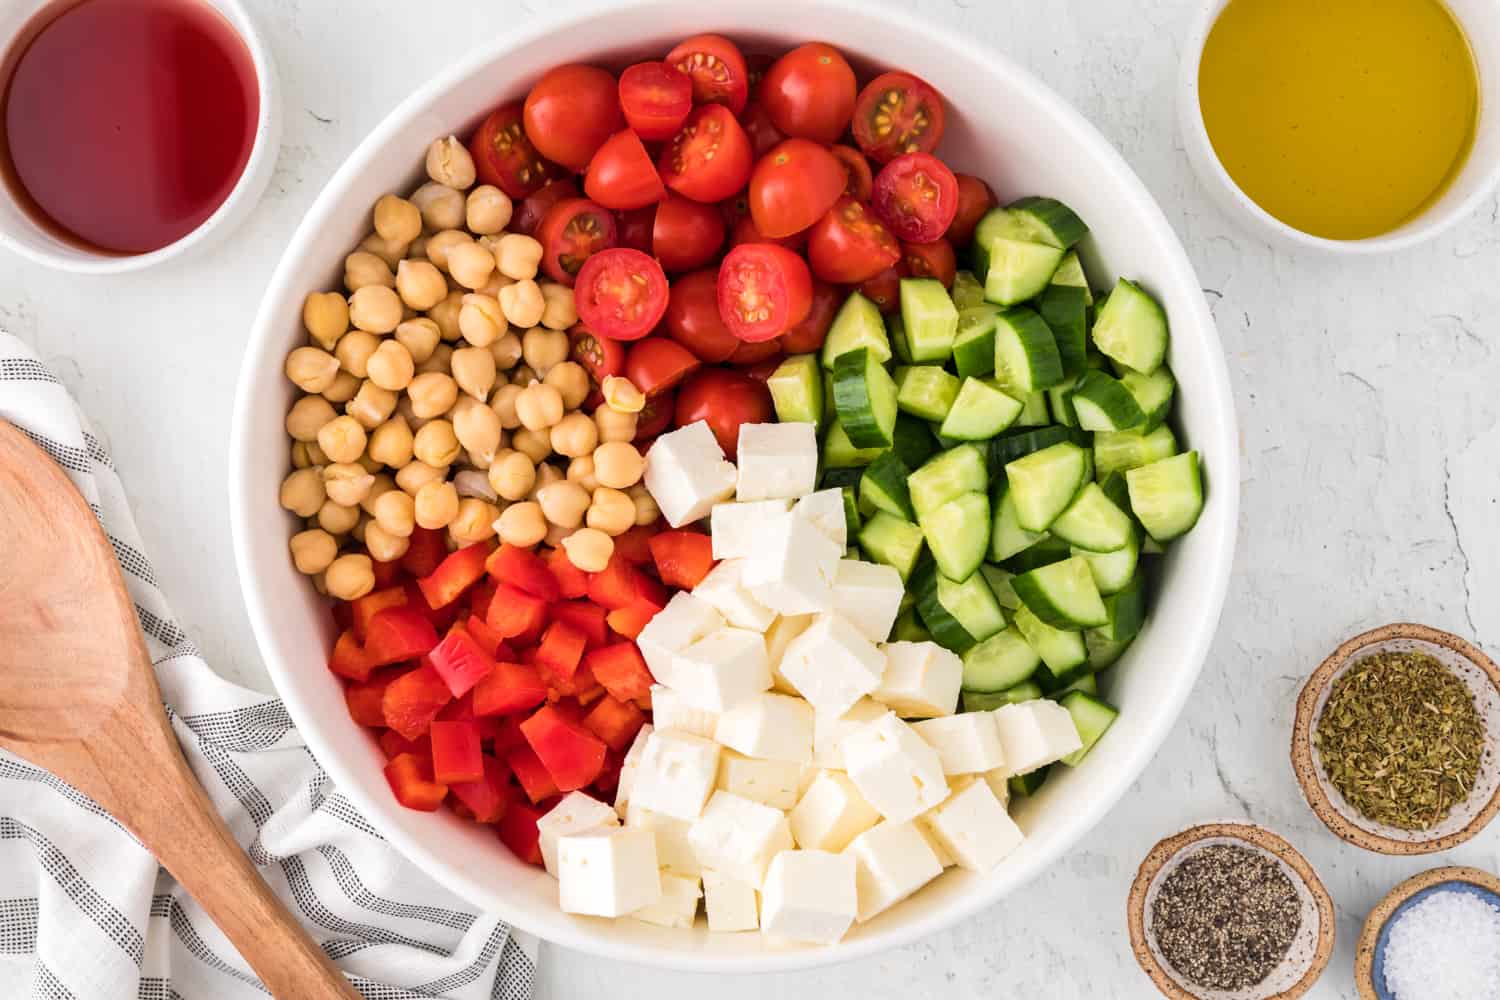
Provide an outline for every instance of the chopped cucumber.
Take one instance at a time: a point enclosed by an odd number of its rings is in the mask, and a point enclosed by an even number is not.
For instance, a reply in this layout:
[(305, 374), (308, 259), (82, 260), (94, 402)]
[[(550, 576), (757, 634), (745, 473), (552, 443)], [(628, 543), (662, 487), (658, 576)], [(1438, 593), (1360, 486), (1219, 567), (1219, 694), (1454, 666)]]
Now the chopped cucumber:
[(1087, 293), (1085, 289), (1058, 283), (1054, 280), (1042, 293), (1037, 302), (1037, 309), (1054, 336), (1065, 376), (1078, 376), (1086, 369), (1087, 344)]
[(1048, 406), (1045, 392), (1040, 389), (1027, 395), (1023, 401), (1025, 405), (1021, 414), (1014, 423), (1018, 427), (1040, 427), (1048, 425), (1050, 421)]
[(1052, 198), (1031, 196), (1020, 199), (1007, 206), (1007, 210), (1028, 239), (1064, 250), (1071, 248), (1086, 236), (1089, 229), (1076, 214), (1064, 204)]
[(1049, 425), (1033, 429), (1024, 428), (1011, 430), (992, 439), (989, 443), (989, 463), (992, 473), (997, 476), (1003, 473), (1004, 468), (1009, 462), (1064, 441), (1070, 441), (1081, 446), (1088, 445), (1088, 436), (1065, 427)]
[(832, 370), (838, 357), (845, 353), (862, 347), (867, 348), (881, 363), (890, 360), (892, 352), (884, 321), (877, 306), (869, 299), (857, 292), (850, 295), (834, 318), (823, 346), (821, 364), (826, 369)]
[(951, 579), (964, 580), (975, 574), (987, 552), (991, 525), (989, 499), (984, 492), (965, 493), (920, 517), (919, 521), (929, 548), (941, 573)]
[(913, 359), (910, 345), (899, 309), (886, 317), (886, 327), (895, 360), (907, 364), (913, 363)]
[[(1099, 689), (1097, 678), (1094, 673), (1085, 673), (1061, 690), (1051, 695), (1054, 699), (1061, 699), (1071, 692), (1077, 691), (1096, 696), (1098, 695)], [(1087, 646), (1087, 636), (1084, 642)]]
[(1104, 602), (1095, 585), (1087, 563), (1079, 557), (1072, 557), (1013, 577), (1012, 586), (1024, 605), (1042, 621), (1057, 628), (1076, 629), (1105, 626), (1110, 620)]
[(1135, 397), (1122, 382), (1097, 369), (1089, 369), (1073, 388), (1071, 401), (1080, 427), (1089, 431), (1113, 432), (1131, 429), (1144, 425), (1146, 416)]
[(936, 450), (934, 439), (926, 423), (909, 415), (903, 413), (898, 415), (894, 432), (893, 451), (909, 469), (918, 468), (926, 462)]
[(979, 569), (1002, 608), (1013, 611), (1022, 605), (1015, 593), (1011, 583), (1013, 574), (999, 566), (990, 563), (986, 563)]
[(990, 693), (1003, 691), (1028, 680), (1040, 665), (1041, 659), (1016, 629), (1005, 628), (963, 652), (962, 686), (964, 690)]
[(1102, 671), (1117, 662), (1133, 640), (1113, 640), (1104, 637), (1098, 629), (1085, 630), (1084, 636), (1088, 657), (1089, 668), (1094, 671)]
[(1160, 367), (1165, 358), (1168, 340), (1168, 328), (1165, 313), (1157, 302), (1136, 284), (1121, 277), (1100, 310), (1092, 331), (1092, 338), (1102, 353), (1118, 363), (1141, 374), (1150, 374)]
[(1142, 411), (1145, 418), (1140, 429), (1149, 431), (1161, 425), (1169, 412), (1175, 388), (1175, 380), (1167, 367), (1163, 365), (1150, 375), (1144, 375), (1128, 370), (1121, 375), (1120, 382), (1130, 393)]
[(849, 467), (845, 468), (826, 468), (819, 479), (819, 489), (840, 488), (846, 488), (857, 493), (862, 474), (862, 469), (858, 467)]
[(1081, 691), (1073, 691), (1062, 698), (1060, 703), (1070, 714), (1082, 740), (1082, 747), (1062, 758), (1062, 763), (1070, 767), (1078, 765), (1098, 742), (1120, 713), (1115, 708), (1091, 694)]
[(1118, 592), (1128, 585), (1136, 573), (1141, 548), (1137, 532), (1132, 525), (1129, 540), (1126, 545), (1113, 552), (1101, 553), (1074, 548), (1072, 554), (1081, 557), (1088, 563), (1096, 585), (1101, 595), (1108, 595)]
[(1004, 615), (988, 586), (978, 573), (961, 582), (947, 578), (934, 566), (929, 565), (918, 573), (913, 585), (917, 598), (918, 612), (936, 643), (961, 654), (975, 644), (1003, 630), (1006, 626)]
[(1133, 536), (1134, 526), (1129, 516), (1116, 505), (1096, 483), (1087, 483), (1070, 504), (1053, 522), (1048, 530), (1074, 547), (1101, 553), (1118, 551), (1126, 546)]
[(994, 519), (990, 537), (989, 559), (994, 562), (1001, 562), (1029, 548), (1047, 537), (1045, 532), (1031, 532), (1020, 527), (1017, 517), (1015, 502), (1006, 480), (1002, 479), (995, 487), (991, 505)]
[(1063, 379), (1062, 362), (1052, 333), (1043, 319), (1034, 310), (1018, 306), (997, 314), (994, 335), (994, 368), (996, 381), (1007, 393), (1022, 399), (1033, 392), (1059, 384)]
[(915, 521), (915, 513), (912, 507), (907, 484), (911, 472), (894, 451), (886, 451), (864, 470), (860, 485), (860, 500), (868, 502), (876, 509), (908, 521)]
[(894, 567), (905, 581), (910, 579), (924, 548), (924, 538), (921, 527), (882, 511), (876, 513), (865, 523), (858, 536), (860, 545), (873, 561)]
[(1004, 561), (1003, 567), (1014, 574), (1019, 574), (1069, 558), (1073, 555), (1071, 547), (1061, 540), (1047, 533), (1039, 541)]
[(940, 422), (945, 419), (958, 395), (961, 385), (960, 379), (945, 371), (941, 365), (918, 364), (898, 368), (896, 372), (897, 404), (902, 411), (929, 421)]
[(1005, 470), (1016, 505), (1018, 525), (1026, 530), (1036, 532), (1047, 530), (1052, 523), (1070, 504), (1086, 480), (1088, 463), (1085, 450), (1070, 442), (1062, 442), (1007, 463)]
[(907, 641), (914, 642), (931, 641), (931, 634), (922, 623), (914, 606), (907, 608), (899, 613), (893, 626), (890, 641), (894, 642)]
[(1114, 641), (1128, 641), (1138, 635), (1146, 617), (1146, 602), (1144, 588), (1138, 576), (1116, 593), (1102, 599), (1108, 619), (1105, 624), (1097, 627), (1100, 637)]
[[(841, 490), (841, 496), (843, 507), (846, 539), (855, 539), (861, 529), (865, 505), (855, 488), (846, 487)], [(849, 544), (853, 546), (852, 540)]]
[(1078, 426), (1078, 419), (1072, 400), (1073, 389), (1078, 383), (1078, 377), (1070, 377), (1064, 382), (1045, 390), (1049, 412), (1054, 423), (1070, 428)]
[(1204, 503), (1198, 456), (1195, 450), (1126, 471), (1126, 476), (1132, 511), (1151, 537), (1162, 543), (1188, 532), (1197, 521)]
[(919, 518), (965, 493), (985, 490), (988, 484), (984, 453), (977, 445), (964, 444), (938, 454), (913, 473), (909, 481), (909, 490), (915, 511)]
[(953, 285), (950, 294), (955, 306), (962, 314), (964, 310), (984, 304), (983, 286), (971, 271), (964, 270), (958, 270), (955, 274)]
[(850, 440), (841, 423), (836, 419), (831, 422), (823, 442), (823, 463), (828, 469), (850, 468), (866, 466), (887, 449), (883, 447), (869, 448), (857, 448)]
[(989, 711), (1011, 704), (1040, 699), (1044, 696), (1040, 686), (1029, 680), (1002, 691), (986, 692), (965, 690), (961, 692), (962, 710), (966, 712)]
[(953, 345), (953, 358), (956, 370), (960, 376), (983, 376), (993, 372), (995, 357), (994, 345), (996, 318), (1000, 312), (1000, 308), (987, 303), (960, 311), (958, 326)]
[(1082, 632), (1055, 628), (1042, 621), (1028, 608), (1024, 606), (1014, 614), (1014, 624), (1043, 660), (1043, 668), (1039, 669), (1037, 679), (1045, 690), (1056, 690), (1066, 686), (1088, 669), (1087, 651)]
[(897, 412), (897, 388), (882, 361), (866, 347), (859, 347), (839, 355), (834, 366), (834, 401), (839, 423), (854, 446), (860, 448), (888, 448), (892, 444)]
[(988, 380), (969, 377), (964, 379), (957, 395), (947, 415), (943, 420), (940, 432), (945, 437), (962, 441), (986, 441), (1007, 428), (1022, 413), (1023, 404), (1002, 391)]
[(958, 311), (943, 284), (933, 278), (903, 278), (900, 283), (900, 310), (911, 357), (914, 362), (944, 361), (951, 355), (958, 324)]
[(1163, 424), (1148, 432), (1137, 429), (1119, 432), (1099, 432), (1094, 435), (1093, 450), (1096, 477), (1102, 480), (1117, 472), (1123, 472), (1167, 458), (1177, 453), (1177, 442), (1169, 426)]
[(1051, 280), (1051, 284), (1075, 287), (1082, 289), (1085, 295), (1085, 305), (1093, 305), (1093, 295), (1077, 251), (1073, 249), (1068, 251)]
[(1013, 775), (1008, 780), (1008, 785), (1012, 795), (1018, 797), (1029, 797), (1036, 794), (1045, 782), (1050, 772), (1052, 764), (1023, 775)]
[(817, 425), (822, 422), (825, 410), (824, 385), (817, 357), (811, 353), (786, 357), (767, 380), (778, 422), (809, 422)]
[(983, 258), (986, 266), (985, 281), (985, 301), (1004, 306), (1012, 306), (1033, 298), (1046, 288), (1064, 255), (1064, 251), (1038, 243), (998, 236), (984, 245)]

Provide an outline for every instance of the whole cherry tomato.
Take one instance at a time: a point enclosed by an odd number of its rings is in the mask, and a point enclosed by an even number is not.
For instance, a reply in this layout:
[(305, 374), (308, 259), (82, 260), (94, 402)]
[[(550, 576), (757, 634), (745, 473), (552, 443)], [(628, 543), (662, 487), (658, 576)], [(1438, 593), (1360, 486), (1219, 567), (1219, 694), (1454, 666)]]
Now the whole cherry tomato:
[(808, 236), (808, 260), (814, 275), (824, 281), (845, 284), (859, 283), (896, 264), (900, 257), (900, 246), (888, 229), (866, 206), (848, 197), (841, 197), (830, 211), (813, 226)]
[(524, 198), (516, 208), (507, 229), (527, 235), (534, 235), (549, 209), (559, 201), (580, 197), (581, 193), (571, 176), (551, 181)]
[(856, 99), (852, 128), (854, 138), (862, 151), (877, 162), (884, 163), (905, 152), (932, 152), (943, 136), (945, 117), (943, 101), (937, 91), (924, 81), (908, 73), (896, 71), (881, 74), (865, 86)]
[(908, 276), (916, 278), (936, 278), (947, 288), (952, 289), (956, 268), (955, 252), (951, 244), (943, 237), (935, 241), (923, 244), (902, 243), (902, 263)]
[(997, 203), (997, 199), (987, 183), (972, 175), (959, 173), (955, 175), (958, 191), (956, 213), (945, 234), (945, 238), (955, 247), (966, 246), (972, 241), (974, 232), (979, 222)]
[(556, 281), (572, 286), (583, 264), (592, 254), (616, 245), (618, 236), (614, 216), (607, 209), (588, 199), (576, 198), (557, 202), (548, 211), (538, 229), (535, 237), (543, 246), (542, 270)]
[(574, 171), (583, 171), (595, 152), (607, 138), (624, 127), (616, 80), (608, 71), (584, 64), (566, 64), (548, 71), (531, 89), (524, 103), (524, 121), (526, 134), (542, 155)]
[(900, 273), (896, 267), (890, 267), (871, 278), (860, 283), (857, 290), (874, 303), (882, 314), (889, 314), (899, 309)]
[(575, 303), (580, 321), (601, 336), (616, 340), (633, 341), (644, 337), (654, 329), (666, 310), (669, 291), (665, 275), (655, 259), (637, 250), (617, 247), (600, 251), (590, 256), (579, 270), (575, 287)]
[[(645, 444), (666, 430), (672, 425), (675, 409), (675, 393), (667, 391), (646, 400), (644, 408), (637, 414), (637, 429), (633, 441), (640, 445)], [(642, 446), (641, 451), (647, 450)]]
[[(750, 364), (743, 369), (747, 376), (760, 383), (767, 383), (771, 376), (785, 359), (785, 355), (779, 351), (774, 354)], [(766, 345), (757, 345), (745, 344), (742, 349), (747, 351), (764, 347)]]
[(736, 459), (739, 428), (744, 423), (764, 423), (774, 420), (774, 411), (770, 394), (765, 386), (739, 371), (725, 368), (708, 368), (695, 373), (678, 390), (674, 418), (675, 425), (681, 427), (704, 419), (729, 458)]
[(661, 336), (653, 336), (632, 344), (626, 356), (624, 375), (649, 398), (673, 388), (702, 365), (699, 359), (679, 343)]
[(513, 199), (526, 198), (547, 183), (557, 170), (537, 150), (524, 129), (522, 105), (518, 102), (497, 108), (481, 124), (469, 142), (469, 147), (479, 181), (498, 187)]
[(750, 178), (749, 199), (750, 212), (759, 231), (772, 238), (788, 236), (806, 229), (824, 215), (841, 195), (847, 183), (847, 173), (841, 164), (826, 147), (807, 139), (787, 139), (774, 147), (757, 162)]
[(848, 181), (843, 193), (859, 202), (868, 202), (872, 191), (873, 174), (869, 161), (860, 151), (850, 146), (839, 144), (830, 147), (830, 151), (845, 167), (848, 177)]
[(695, 104), (723, 104), (736, 116), (744, 107), (748, 97), (748, 68), (744, 57), (735, 43), (720, 35), (700, 34), (681, 42), (668, 55), (666, 61), (690, 77), (693, 85), (693, 100)]
[(709, 364), (726, 361), (742, 343), (727, 327), (719, 313), (717, 287), (718, 269), (712, 268), (688, 273), (671, 282), (668, 307), (665, 316), (665, 329), (668, 336), (685, 347), (703, 362)]
[(752, 101), (738, 117), (750, 141), (754, 156), (758, 158), (762, 156), (786, 137), (775, 126), (766, 112), (764, 105), (758, 101)]
[(618, 211), (640, 208), (657, 203), (665, 194), (665, 189), (650, 156), (636, 133), (629, 129), (623, 129), (608, 139), (598, 148), (590, 162), (584, 180), (585, 193), (597, 203)]
[(617, 245), (651, 254), (653, 249), (653, 229), (657, 206), (648, 205), (644, 207), (617, 213)]
[(694, 201), (669, 193), (656, 208), (651, 235), (652, 248), (665, 269), (670, 272), (688, 271), (704, 266), (717, 256), (725, 240), (725, 224), (718, 206)]
[(782, 335), (779, 342), (786, 354), (799, 354), (816, 352), (822, 348), (833, 319), (847, 295), (846, 290), (814, 278), (812, 300), (807, 317)]
[(926, 243), (939, 239), (948, 228), (956, 214), (958, 202), (958, 185), (953, 172), (937, 158), (926, 153), (917, 152), (903, 154), (888, 162), (874, 179), (873, 198), (875, 212), (897, 237), (906, 242)]
[(721, 264), (717, 288), (719, 312), (726, 326), (742, 341), (756, 342), (774, 339), (805, 319), (811, 307), (812, 279), (806, 261), (795, 252), (772, 244), (745, 244), (732, 249)]
[(730, 247), (751, 243), (769, 243), (795, 250), (798, 250), (806, 245), (810, 231), (806, 230), (784, 237), (773, 239), (760, 232), (751, 216), (746, 215), (739, 218), (733, 225), (730, 235)]
[(626, 122), (643, 140), (656, 141), (668, 139), (678, 131), (684, 123), (692, 107), (692, 80), (677, 68), (664, 62), (650, 61), (632, 65), (622, 72), (619, 81), (619, 99)]
[(584, 325), (575, 325), (569, 332), (570, 349), (569, 358), (580, 365), (587, 371), (596, 391), (606, 377), (622, 375), (625, 358), (625, 348), (620, 342), (597, 336)]
[[(782, 356), (783, 350), (778, 339), (757, 342), (743, 342), (729, 359), (730, 364), (747, 369), (753, 368), (763, 363), (768, 359)], [(759, 381), (766, 381), (762, 377)]]
[(685, 124), (664, 149), (658, 162), (660, 175), (668, 188), (686, 197), (703, 202), (722, 201), (739, 191), (749, 179), (753, 158), (749, 140), (733, 113), (721, 105), (711, 104), (695, 108)]
[(784, 135), (809, 139), (826, 144), (835, 143), (848, 127), (855, 103), (857, 87), (854, 71), (838, 49), (823, 43), (811, 42), (798, 47), (779, 58), (767, 71), (760, 89), (761, 98), (773, 123)]

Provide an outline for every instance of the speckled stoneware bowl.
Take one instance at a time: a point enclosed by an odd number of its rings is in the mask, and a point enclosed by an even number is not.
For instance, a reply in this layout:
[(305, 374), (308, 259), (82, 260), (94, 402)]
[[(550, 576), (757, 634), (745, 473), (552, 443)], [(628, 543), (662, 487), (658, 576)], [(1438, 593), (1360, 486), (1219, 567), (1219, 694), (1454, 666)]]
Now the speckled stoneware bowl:
[[(1476, 646), (1452, 634), (1417, 624), (1393, 624), (1353, 637), (1333, 652), (1310, 676), (1298, 699), (1291, 746), (1292, 765), (1306, 800), (1322, 822), (1339, 837), (1361, 848), (1392, 855), (1415, 855), (1447, 850), (1474, 837), (1500, 812), (1500, 668)], [(1415, 651), (1428, 653), (1453, 671), (1469, 688), (1486, 727), (1486, 746), (1476, 782), (1468, 798), (1457, 805), (1443, 821), (1428, 830), (1410, 831), (1369, 820), (1352, 807), (1328, 779), (1312, 737), (1335, 681), (1352, 665), (1375, 653)]]
[(1442, 891), (1460, 891), (1475, 894), (1493, 906), (1500, 907), (1500, 878), (1479, 869), (1464, 867), (1441, 867), (1424, 872), (1404, 881), (1391, 890), (1371, 912), (1365, 922), (1356, 952), (1355, 977), (1361, 1000), (1394, 1000), (1386, 983), (1384, 971), (1384, 954), (1390, 931), (1397, 916), (1431, 894)]
[[(1258, 825), (1234, 822), (1198, 825), (1159, 842), (1141, 863), (1127, 900), (1127, 916), (1132, 949), (1138, 962), (1162, 994), (1172, 1000), (1292, 1000), (1303, 995), (1321, 976), (1331, 957), (1335, 939), (1335, 919), (1332, 899), (1308, 861), (1283, 838)], [(1247, 848), (1275, 860), (1297, 890), (1302, 908), (1300, 929), (1282, 963), (1257, 986), (1235, 991), (1198, 988), (1179, 975), (1162, 955), (1152, 929), (1150, 916), (1160, 885), (1181, 861), (1198, 850), (1213, 845), (1229, 845)]]

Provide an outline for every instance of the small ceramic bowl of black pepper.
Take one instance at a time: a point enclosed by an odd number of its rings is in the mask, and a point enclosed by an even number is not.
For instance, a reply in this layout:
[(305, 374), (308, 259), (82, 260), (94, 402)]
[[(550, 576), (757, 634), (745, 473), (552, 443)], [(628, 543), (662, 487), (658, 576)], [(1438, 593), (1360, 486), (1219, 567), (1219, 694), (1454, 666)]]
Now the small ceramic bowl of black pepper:
[(1127, 900), (1127, 919), (1133, 952), (1139, 964), (1163, 996), (1175, 1000), (1294, 1000), (1306, 993), (1325, 971), (1335, 944), (1335, 916), (1332, 898), (1307, 860), (1283, 838), (1258, 825), (1236, 822), (1198, 825), (1159, 842), (1141, 863)]
[(1388, 624), (1348, 640), (1323, 661), (1307, 680), (1298, 699), (1291, 744), (1291, 762), (1306, 801), (1329, 830), (1350, 844), (1387, 855), (1418, 855), (1451, 849), (1480, 833), (1500, 811), (1500, 668), (1480, 649), (1458, 636), (1420, 624)]
[(1356, 950), (1355, 977), (1361, 1000), (1395, 1000), (1425, 986), (1435, 988), (1434, 971), (1447, 979), (1445, 995), (1488, 996), (1500, 971), (1500, 956), (1493, 944), (1500, 935), (1500, 878), (1483, 870), (1466, 867), (1441, 867), (1413, 876), (1392, 889), (1367, 916)]

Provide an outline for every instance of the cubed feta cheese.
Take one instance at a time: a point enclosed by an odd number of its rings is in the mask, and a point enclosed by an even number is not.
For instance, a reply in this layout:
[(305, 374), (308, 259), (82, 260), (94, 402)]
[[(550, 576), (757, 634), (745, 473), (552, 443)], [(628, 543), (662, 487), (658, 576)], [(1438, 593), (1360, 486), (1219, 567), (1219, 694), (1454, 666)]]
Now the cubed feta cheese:
[(865, 799), (847, 776), (837, 771), (822, 771), (813, 780), (789, 814), (789, 826), (799, 848), (841, 852), (854, 838), (880, 821), (880, 815)]
[(1071, 716), (1062, 706), (1052, 701), (1039, 699), (1005, 706), (991, 712), (997, 725), (1004, 758), (1003, 765), (1007, 775), (1022, 775), (1054, 762), (1079, 749), (1083, 743)]
[(710, 519), (713, 558), (720, 560), (742, 558), (750, 556), (764, 536), (769, 522), (790, 509), (792, 501), (785, 499), (721, 503), (713, 508)]
[(743, 700), (720, 715), (715, 733), (718, 742), (747, 756), (803, 763), (811, 763), (814, 722), (813, 707), (801, 698), (778, 693), (766, 692)]
[(843, 739), (864, 724), (884, 716), (888, 711), (886, 707), (870, 698), (862, 698), (841, 716), (826, 712), (815, 712), (814, 725), (814, 763), (817, 767), (841, 771), (845, 770), (844, 758), (841, 749)]
[(745, 560), (740, 559), (726, 559), (713, 568), (694, 588), (692, 594), (714, 607), (731, 626), (751, 630), (760, 633), (766, 631), (777, 615), (755, 599), (744, 585), (742, 574)]
[(746, 699), (771, 687), (771, 678), (766, 659), (764, 638), (759, 632), (729, 627), (711, 633), (674, 656), (671, 679), (668, 683), (692, 705), (720, 713)]
[(942, 864), (913, 821), (881, 823), (856, 837), (845, 853), (855, 859), (858, 906), (857, 919), (863, 923), (910, 895), (942, 872)]
[(657, 902), (662, 892), (654, 838), (647, 830), (615, 828), (560, 837), (558, 844), (559, 906), (566, 913), (608, 917), (622, 916)]
[(937, 751), (945, 775), (973, 774), (987, 771), (1003, 766), (1004, 758), (998, 730), (991, 712), (980, 711), (942, 717), (916, 722), (912, 727), (922, 739)]
[(957, 862), (927, 823), (927, 819), (931, 814), (930, 812), (918, 817), (913, 821), (916, 828), (926, 841), (940, 865), (944, 869), (954, 866)]
[(639, 731), (622, 761), (621, 769), (617, 784), (615, 807), (617, 813), (623, 817), (626, 813), (636, 777), (639, 772), (640, 761), (644, 754), (646, 744), (655, 727), (647, 722)]
[(557, 877), (557, 842), (563, 836), (588, 832), (620, 825), (620, 817), (612, 807), (580, 791), (571, 791), (556, 806), (538, 820), (539, 845), (546, 871)]
[(1007, 772), (1004, 766), (986, 772), (979, 776), (990, 788), (992, 792), (1003, 807), (1007, 807), (1010, 800), (1010, 790)]
[(889, 642), (883, 647), (887, 662), (881, 682), (872, 696), (888, 706), (903, 718), (923, 718), (951, 715), (957, 708), (962, 680), (962, 661), (959, 656), (933, 642)]
[(957, 863), (967, 869), (983, 872), (989, 871), (1023, 842), (1024, 836), (984, 780), (973, 780), (924, 816), (922, 821)]
[(766, 934), (785, 939), (822, 944), (836, 943), (847, 931), (855, 917), (858, 907), (855, 860), (845, 855), (815, 850), (788, 850), (776, 855), (769, 868), (763, 892), (762, 930)]
[(689, 829), (689, 841), (701, 865), (757, 887), (762, 884), (767, 866), (776, 854), (794, 847), (785, 814), (779, 810), (725, 791), (715, 791), (701, 816)]
[(797, 501), (792, 509), (794, 516), (808, 520), (842, 550), (848, 547), (848, 524), (844, 505), (843, 488), (835, 487), (811, 493)]
[(742, 579), (756, 599), (779, 614), (796, 615), (830, 611), (833, 603), (832, 583), (844, 551), (808, 520), (787, 513), (769, 522), (764, 541), (746, 561)]
[(913, 728), (892, 713), (887, 714), (858, 728), (844, 739), (842, 749), (849, 777), (869, 803), (888, 820), (898, 822), (911, 819), (935, 806), (948, 796), (949, 790), (937, 752), (924, 741)]
[(891, 566), (845, 558), (838, 563), (833, 584), (833, 610), (857, 628), (870, 642), (881, 643), (888, 638), (905, 594), (905, 586), (898, 571)]
[(784, 811), (796, 805), (803, 766), (795, 762), (748, 757), (728, 748), (721, 752), (720, 768), (717, 784), (718, 788)]
[(781, 665), (782, 674), (817, 711), (837, 716), (845, 713), (862, 697), (878, 688), (885, 666), (885, 655), (841, 616), (829, 614), (821, 616), (788, 646)]
[(683, 733), (658, 728), (649, 739), (644, 750), (631, 798), (632, 804), (682, 820), (694, 820), (699, 816), (714, 787), (717, 777), (720, 747), (711, 740)]
[(718, 713), (696, 707), (689, 703), (681, 693), (657, 683), (651, 687), (652, 711), (654, 725), (658, 730), (682, 732), (708, 739), (713, 739), (718, 720)]
[(765, 632), (768, 664), (773, 678), (773, 688), (778, 691), (790, 694), (800, 694), (780, 672), (780, 667), (787, 648), (793, 640), (808, 628), (816, 617), (812, 615), (782, 616), (777, 617)]
[(687, 592), (678, 592), (672, 596), (665, 607), (649, 620), (638, 636), (636, 642), (654, 677), (663, 684), (670, 684), (674, 655), (708, 634), (724, 627), (726, 623), (714, 607)]
[(706, 421), (701, 420), (658, 437), (645, 456), (643, 482), (670, 525), (680, 527), (709, 515), (714, 504), (727, 500), (734, 495), (737, 479), (736, 467), (727, 460)]
[(698, 876), (682, 875), (664, 871), (660, 873), (661, 893), (659, 900), (628, 914), (631, 918), (656, 925), (671, 928), (691, 928), (695, 922), (699, 898), (701, 894)]
[(754, 930), (759, 926), (757, 891), (755, 887), (713, 870), (704, 870), (702, 878), (708, 927), (711, 932), (736, 932)]
[(677, 819), (642, 807), (632, 801), (626, 812), (625, 827), (643, 829), (651, 833), (655, 838), (659, 866), (664, 870), (687, 875), (697, 875), (703, 870), (688, 840), (689, 821)]
[(815, 489), (818, 461), (816, 428), (811, 422), (740, 424), (737, 448), (738, 474), (736, 497), (741, 501), (802, 497)]

